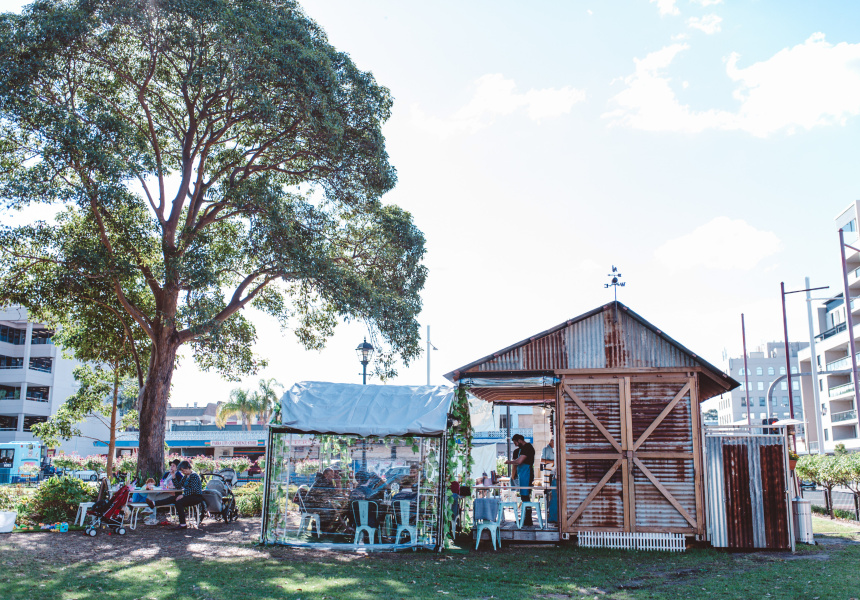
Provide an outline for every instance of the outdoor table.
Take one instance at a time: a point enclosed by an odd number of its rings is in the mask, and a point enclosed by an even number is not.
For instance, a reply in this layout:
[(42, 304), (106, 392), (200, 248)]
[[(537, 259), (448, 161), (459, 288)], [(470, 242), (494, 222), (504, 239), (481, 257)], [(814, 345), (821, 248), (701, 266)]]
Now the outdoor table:
[[(136, 489), (132, 487), (129, 495), (130, 499), (136, 493), (144, 495), (169, 494), (177, 494), (182, 493), (183, 490), (174, 488), (168, 489), (155, 489), (149, 490), (145, 488)], [(136, 530), (138, 514), (142, 507), (140, 506), (134, 506), (132, 509), (132, 515), (129, 527), (132, 530)]]
[[(480, 485), (475, 485), (476, 494), (479, 492), (484, 492), (490, 494), (495, 490), (499, 490), (499, 494), (502, 489), (507, 490), (516, 490), (527, 489), (539, 492), (554, 491), (558, 489), (556, 486), (520, 486), (498, 485), (492, 485), (488, 486)], [(545, 501), (545, 507), (546, 517), (545, 522), (549, 523), (549, 501)]]

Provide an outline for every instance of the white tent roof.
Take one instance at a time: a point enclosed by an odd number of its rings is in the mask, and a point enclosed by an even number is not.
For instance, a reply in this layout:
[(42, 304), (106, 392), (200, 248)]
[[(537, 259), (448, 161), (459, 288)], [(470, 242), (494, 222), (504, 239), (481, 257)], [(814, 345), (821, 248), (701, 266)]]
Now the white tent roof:
[(442, 434), (446, 430), (447, 418), (455, 393), (453, 388), (442, 386), (401, 386), (348, 384), (324, 382), (298, 382), (281, 399), (281, 421), (283, 425), (302, 432), (317, 433), (350, 434), (362, 436), (413, 435), (433, 436)]

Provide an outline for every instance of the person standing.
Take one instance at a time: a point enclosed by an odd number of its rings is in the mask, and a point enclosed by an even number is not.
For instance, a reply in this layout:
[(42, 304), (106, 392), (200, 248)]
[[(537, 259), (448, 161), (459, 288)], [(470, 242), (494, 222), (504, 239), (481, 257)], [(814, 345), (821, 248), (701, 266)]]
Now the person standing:
[[(547, 446), (543, 447), (540, 463), (542, 471), (548, 471), (550, 475), (549, 483), (549, 487), (555, 487), (555, 465), (554, 442), (554, 438), (551, 438)], [(547, 491), (549, 503), (548, 508), (548, 522), (557, 522), (557, 496), (555, 491)]]
[[(524, 437), (520, 434), (515, 434), (511, 439), (513, 443), (517, 446), (513, 453), (512, 459), (506, 461), (506, 464), (515, 465), (517, 470), (516, 473), (516, 484), (520, 489), (521, 502), (526, 502), (530, 501), (533, 475), (533, 470), (535, 455), (535, 450), (531, 443), (526, 442)], [(533, 526), (531, 507), (525, 509), (525, 514), (523, 522), (524, 526)]]

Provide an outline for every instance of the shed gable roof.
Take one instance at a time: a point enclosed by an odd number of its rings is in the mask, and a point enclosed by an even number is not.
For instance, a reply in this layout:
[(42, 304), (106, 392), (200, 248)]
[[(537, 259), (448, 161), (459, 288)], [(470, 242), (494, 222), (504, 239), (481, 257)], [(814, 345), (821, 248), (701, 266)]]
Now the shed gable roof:
[(453, 382), (468, 374), (500, 372), (547, 372), (572, 369), (679, 368), (702, 368), (717, 385), (707, 393), (709, 397), (737, 387), (739, 383), (667, 335), (662, 331), (620, 302), (612, 302), (581, 315), (462, 367), (444, 376)]

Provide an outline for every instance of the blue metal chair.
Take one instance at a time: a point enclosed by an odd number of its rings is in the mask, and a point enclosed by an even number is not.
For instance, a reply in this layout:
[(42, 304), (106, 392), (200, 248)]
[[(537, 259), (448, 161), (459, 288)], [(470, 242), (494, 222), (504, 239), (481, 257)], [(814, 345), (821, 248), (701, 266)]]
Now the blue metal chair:
[[(500, 531), (502, 520), (503, 511), (501, 502), (496, 499), (476, 499), (474, 504), (475, 510), (475, 516), (474, 521), (476, 528), (476, 550), (478, 549), (483, 531), (488, 530), (494, 550), (501, 547), (501, 536)], [(479, 512), (479, 503), (489, 503), (487, 502), (498, 503), (495, 520), (481, 518)]]
[[(359, 544), (365, 532), (368, 534), (368, 541), (370, 545), (374, 545), (374, 538), (377, 537), (378, 528), (370, 525), (378, 523), (378, 516), (379, 510), (378, 505), (375, 501), (361, 500), (356, 500), (351, 503), (351, 507), (356, 526), (355, 531), (354, 544)], [(381, 544), (381, 533), (379, 536)], [(371, 504), (373, 510), (371, 511)]]
[(395, 537), (395, 543), (400, 543), (401, 533), (407, 533), (412, 544), (417, 544), (417, 526), (411, 524), (411, 500), (398, 500), (393, 502), (393, 506), (395, 509), (395, 519), (397, 526)]

